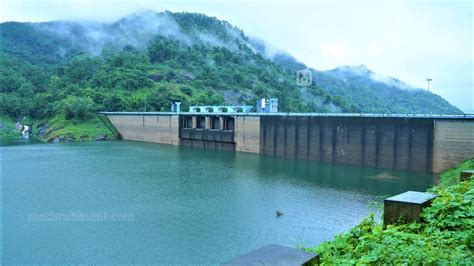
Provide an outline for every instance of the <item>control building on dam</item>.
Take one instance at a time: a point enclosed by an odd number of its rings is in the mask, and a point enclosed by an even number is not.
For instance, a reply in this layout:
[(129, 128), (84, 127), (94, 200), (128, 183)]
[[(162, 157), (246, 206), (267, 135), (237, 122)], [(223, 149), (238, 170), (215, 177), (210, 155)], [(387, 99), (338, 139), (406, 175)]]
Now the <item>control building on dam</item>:
[(282, 157), (385, 168), (438, 173), (470, 157), (474, 157), (474, 115), (396, 115), (362, 114), (270, 113), (246, 113), (146, 112), (101, 112), (106, 115), (124, 139), (221, 150), (245, 152)]

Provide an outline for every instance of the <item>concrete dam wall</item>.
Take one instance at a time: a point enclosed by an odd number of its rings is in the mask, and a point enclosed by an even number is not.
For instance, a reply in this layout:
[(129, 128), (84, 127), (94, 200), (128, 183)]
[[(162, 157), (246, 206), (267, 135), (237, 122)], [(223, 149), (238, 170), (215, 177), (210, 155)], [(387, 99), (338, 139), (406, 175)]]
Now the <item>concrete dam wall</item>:
[(262, 131), (262, 138), (261, 153), (270, 155), (340, 163), (364, 165), (373, 167), (377, 167), (423, 171), (431, 171), (432, 139), (432, 120), (402, 119), (357, 118), (339, 117), (297, 117), (261, 117)]
[(179, 132), (178, 115), (107, 115), (110, 121), (121, 135), (123, 139), (168, 144), (179, 145)]
[(246, 152), (283, 157), (395, 169), (438, 173), (474, 155), (474, 116), (414, 116), (343, 114), (267, 114), (245, 113), (179, 113), (105, 113), (124, 139), (211, 149)]

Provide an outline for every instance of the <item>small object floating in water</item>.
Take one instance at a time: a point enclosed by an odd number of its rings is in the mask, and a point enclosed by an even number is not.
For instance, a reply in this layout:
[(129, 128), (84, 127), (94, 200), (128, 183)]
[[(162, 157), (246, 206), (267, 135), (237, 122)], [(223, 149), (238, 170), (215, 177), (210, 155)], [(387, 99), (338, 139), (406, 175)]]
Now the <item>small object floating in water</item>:
[(278, 210), (276, 210), (276, 216), (279, 217), (284, 215), (284, 213), (282, 211)]

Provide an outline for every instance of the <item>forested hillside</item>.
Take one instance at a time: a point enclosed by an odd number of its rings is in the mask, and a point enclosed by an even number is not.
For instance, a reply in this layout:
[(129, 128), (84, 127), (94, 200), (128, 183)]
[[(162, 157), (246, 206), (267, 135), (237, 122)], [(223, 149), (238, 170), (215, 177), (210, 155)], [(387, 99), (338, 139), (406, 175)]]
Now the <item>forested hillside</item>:
[(0, 24), (1, 40), (0, 71), (0, 108), (2, 116), (7, 116), (16, 120), (25, 117), (35, 120), (48, 120), (58, 116), (66, 119), (87, 120), (97, 110), (118, 111), (143, 111), (145, 107), (149, 111), (168, 111), (170, 99), (182, 99), (184, 111), (191, 104), (254, 104), (258, 97), (278, 97), (281, 112), (388, 112), (411, 113), (421, 112), (442, 113), (459, 113), (460, 111), (438, 96), (418, 89), (406, 89), (365, 78), (337, 74), (338, 70), (326, 72), (313, 71), (313, 84), (307, 87), (297, 86), (296, 81), (296, 70), (307, 67), (284, 52), (269, 54), (264, 42), (247, 36), (239, 29), (226, 22), (200, 14), (162, 12), (140, 12), (111, 23), (87, 23), (60, 21), (41, 23), (25, 23), (9, 22)]
[(373, 72), (362, 65), (360, 66), (342, 66), (332, 70), (323, 72), (313, 71), (313, 76), (317, 85), (333, 96), (339, 96), (354, 105), (356, 109), (371, 113), (413, 113), (458, 114), (462, 112), (451, 105), (439, 95), (433, 94), (425, 90), (413, 87), (397, 79), (383, 76)]

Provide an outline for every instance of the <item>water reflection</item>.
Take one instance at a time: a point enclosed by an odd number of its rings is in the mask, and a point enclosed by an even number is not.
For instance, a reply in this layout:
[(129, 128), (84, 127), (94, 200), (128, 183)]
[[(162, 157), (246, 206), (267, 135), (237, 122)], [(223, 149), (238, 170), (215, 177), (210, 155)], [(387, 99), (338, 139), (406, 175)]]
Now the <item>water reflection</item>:
[(22, 135), (18, 134), (18, 136), (14, 135), (13, 137), (12, 135), (4, 136), (0, 137), (0, 146), (8, 146), (23, 145), (36, 144), (41, 142), (41, 141), (34, 137), (30, 135), (29, 138), (23, 138)]
[(259, 169), (256, 173), (257, 177), (263, 179), (269, 179), (273, 181), (281, 180), (287, 182), (291, 180), (302, 185), (310, 185), (325, 186), (330, 188), (348, 190), (354, 190), (375, 195), (392, 195), (404, 192), (408, 190), (423, 191), (433, 185), (434, 175), (426, 173), (404, 171), (370, 167), (353, 165), (335, 164), (324, 162), (292, 159), (258, 155), (245, 153), (238, 153), (187, 148), (180, 148), (176, 155), (181, 159), (188, 159), (195, 160), (194, 156), (197, 151), (200, 154), (198, 159), (204, 161), (211, 161), (215, 164), (221, 162), (225, 162), (230, 172), (233, 168), (250, 170)]

